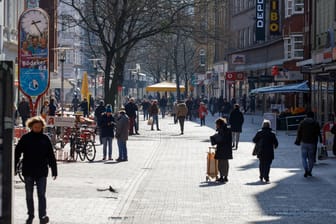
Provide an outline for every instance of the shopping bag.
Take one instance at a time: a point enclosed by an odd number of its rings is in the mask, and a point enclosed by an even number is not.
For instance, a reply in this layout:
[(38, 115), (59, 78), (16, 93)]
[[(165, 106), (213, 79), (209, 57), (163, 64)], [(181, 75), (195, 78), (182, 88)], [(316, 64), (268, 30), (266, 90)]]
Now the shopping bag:
[(321, 145), (319, 146), (318, 147), (318, 159), (320, 160), (324, 160), (328, 158), (328, 156), (327, 147), (325, 145)]
[(152, 125), (153, 123), (153, 118), (149, 118), (147, 122), (147, 125)]

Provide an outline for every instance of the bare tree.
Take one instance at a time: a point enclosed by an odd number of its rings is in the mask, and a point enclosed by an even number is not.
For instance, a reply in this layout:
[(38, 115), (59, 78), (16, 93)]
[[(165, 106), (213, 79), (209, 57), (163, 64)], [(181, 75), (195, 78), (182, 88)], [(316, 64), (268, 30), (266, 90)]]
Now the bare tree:
[(89, 43), (93, 43), (97, 40), (101, 46), (99, 49), (92, 44), (92, 55), (99, 57), (103, 54), (105, 60), (105, 64), (103, 69), (105, 73), (104, 86), (105, 101), (114, 105), (117, 87), (123, 83), (124, 66), (131, 50), (139, 41), (181, 25), (177, 21), (181, 19), (176, 16), (196, 3), (189, 1), (165, 0), (139, 0), (135, 1), (127, 0), (61, 0), (62, 3), (73, 8), (75, 12), (79, 15), (79, 19), (70, 16), (70, 21), (86, 30), (88, 34)]

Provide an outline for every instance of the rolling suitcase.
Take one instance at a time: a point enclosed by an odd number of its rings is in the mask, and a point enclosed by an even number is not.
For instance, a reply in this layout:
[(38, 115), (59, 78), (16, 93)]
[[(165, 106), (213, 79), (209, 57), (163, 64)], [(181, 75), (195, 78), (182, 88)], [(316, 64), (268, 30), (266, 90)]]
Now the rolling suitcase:
[(215, 158), (215, 153), (216, 147), (209, 147), (209, 151), (207, 153), (207, 170), (206, 181), (208, 181), (214, 178), (217, 178), (218, 172), (218, 162)]

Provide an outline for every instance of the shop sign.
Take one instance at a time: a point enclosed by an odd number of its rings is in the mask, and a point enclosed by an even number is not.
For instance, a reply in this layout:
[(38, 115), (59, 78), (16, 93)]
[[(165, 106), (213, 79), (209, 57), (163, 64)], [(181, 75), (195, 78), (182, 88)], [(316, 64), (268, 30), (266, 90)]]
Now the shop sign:
[(256, 3), (256, 40), (259, 41), (264, 41), (265, 39), (265, 4), (264, 0), (257, 0)]
[(245, 64), (246, 62), (246, 60), (245, 55), (239, 54), (232, 54), (232, 64)]
[(280, 33), (279, 15), (279, 4), (278, 0), (271, 0), (270, 5), (270, 26), (269, 24), (270, 35), (279, 35)]
[(238, 81), (244, 80), (244, 73), (242, 72), (226, 72), (226, 80), (235, 81), (237, 80)]

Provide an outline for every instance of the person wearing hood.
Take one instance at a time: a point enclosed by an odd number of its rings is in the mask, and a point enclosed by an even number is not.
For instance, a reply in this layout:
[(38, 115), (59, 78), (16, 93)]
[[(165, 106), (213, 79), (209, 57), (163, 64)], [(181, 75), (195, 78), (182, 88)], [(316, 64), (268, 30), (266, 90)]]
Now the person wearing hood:
[(257, 132), (253, 139), (253, 141), (257, 146), (258, 144), (257, 156), (259, 160), (259, 170), (260, 174), (259, 178), (261, 182), (264, 179), (268, 184), (269, 180), (269, 176), (271, 164), (274, 158), (274, 151), (278, 146), (278, 141), (274, 132), (272, 131), (271, 126), (271, 122), (268, 120), (264, 120), (262, 125), (262, 129)]
[(34, 185), (36, 185), (38, 198), (38, 211), (40, 222), (41, 224), (48, 223), (49, 219), (46, 212), (46, 190), (49, 167), (51, 168), (51, 174), (54, 180), (57, 178), (57, 165), (56, 160), (51, 142), (48, 136), (42, 133), (45, 126), (45, 122), (43, 118), (38, 115), (27, 120), (27, 125), (30, 129), (30, 132), (22, 136), (15, 149), (15, 164), (16, 172), (22, 154), (23, 155), (22, 164), (22, 172), (25, 181), (26, 201), (28, 213), (28, 219), (26, 220), (26, 224), (32, 224), (34, 217), (34, 199), (33, 195), (34, 189)]
[(319, 139), (321, 144), (322, 142), (322, 138), (320, 130), (320, 126), (318, 122), (314, 120), (314, 113), (310, 111), (309, 113), (308, 111), (306, 118), (300, 122), (297, 132), (297, 137), (295, 141), (296, 146), (297, 145), (301, 145), (301, 154), (302, 164), (305, 171), (304, 176), (305, 177), (312, 176), (312, 170), (314, 165), (315, 157), (315, 153), (318, 141)]

